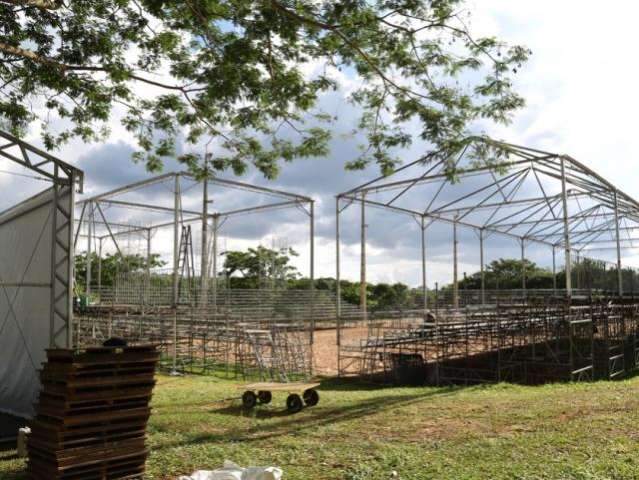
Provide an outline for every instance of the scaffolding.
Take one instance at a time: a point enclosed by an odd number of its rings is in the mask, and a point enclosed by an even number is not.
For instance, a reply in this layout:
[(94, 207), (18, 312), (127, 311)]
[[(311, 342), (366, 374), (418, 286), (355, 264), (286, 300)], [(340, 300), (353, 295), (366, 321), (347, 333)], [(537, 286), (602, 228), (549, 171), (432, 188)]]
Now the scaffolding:
[[(338, 371), (343, 375), (354, 373), (369, 376), (406, 376), (413, 372), (420, 383), (474, 383), (500, 381), (519, 381), (530, 383), (560, 379), (614, 378), (636, 368), (636, 318), (633, 300), (636, 272), (622, 265), (622, 251), (636, 248), (639, 226), (639, 203), (574, 158), (488, 139), (474, 138), (452, 156), (434, 152), (402, 167), (389, 176), (379, 177), (336, 196), (336, 247)], [(368, 311), (366, 296), (368, 232), (372, 227), (368, 209), (386, 211), (410, 218), (417, 226), (421, 257), (422, 316), (385, 321)], [(340, 295), (342, 215), (352, 205), (358, 205), (360, 239), (360, 317), (356, 320), (342, 313), (344, 306)], [(487, 289), (485, 270), (485, 246), (491, 237), (511, 238), (520, 246), (522, 289), (506, 292)], [(451, 226), (452, 288), (447, 292), (429, 291), (427, 284), (427, 231), (434, 224)], [(460, 228), (475, 232), (479, 249), (481, 288), (476, 291), (459, 291), (459, 243)], [(552, 256), (553, 289), (544, 291), (528, 288), (526, 270), (527, 247), (533, 245), (547, 249)], [(344, 341), (344, 332), (357, 326), (366, 325), (367, 335), (357, 341)], [(617, 261), (611, 266), (590, 256), (612, 250)], [(563, 284), (558, 286), (557, 252), (563, 250)], [(577, 307), (577, 298), (587, 306)], [(613, 306), (602, 305), (603, 298)], [(393, 229), (400, 234), (410, 231)]]
[[(83, 309), (83, 315), (78, 316), (74, 331), (79, 345), (90, 345), (113, 335), (135, 342), (158, 342), (164, 347), (164, 365), (173, 370), (195, 373), (205, 373), (216, 370), (248, 378), (277, 379), (307, 377), (311, 372), (316, 295), (314, 286), (315, 264), (315, 207), (312, 198), (283, 191), (216, 177), (202, 179), (185, 172), (169, 173), (131, 184), (78, 202), (79, 211), (74, 243), (86, 242), (86, 278), (83, 287), (85, 297), (96, 301)], [(219, 276), (220, 240), (221, 232), (229, 220), (242, 216), (271, 213), (282, 210), (298, 210), (308, 219), (309, 257), (309, 288), (295, 293), (303, 299), (304, 315), (278, 323), (284, 315), (274, 309), (286, 303), (281, 292), (274, 288), (257, 291), (256, 308), (247, 313), (240, 299), (252, 295), (246, 291), (237, 292), (228, 288), (228, 279)], [(145, 269), (125, 268), (124, 272), (117, 272), (110, 286), (103, 285), (103, 254), (109, 248), (124, 260), (132, 255), (145, 259)], [(170, 232), (172, 240), (163, 241), (172, 246), (170, 271), (152, 268), (153, 238)], [(97, 279), (92, 278), (93, 264), (97, 255)]]

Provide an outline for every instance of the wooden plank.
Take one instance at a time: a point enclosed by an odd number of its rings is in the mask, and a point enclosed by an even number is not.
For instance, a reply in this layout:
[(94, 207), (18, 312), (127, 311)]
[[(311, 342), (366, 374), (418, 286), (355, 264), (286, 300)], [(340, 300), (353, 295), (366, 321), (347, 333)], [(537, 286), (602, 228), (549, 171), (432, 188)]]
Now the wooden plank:
[(266, 382), (259, 382), (255, 383), (236, 386), (238, 389), (248, 391), (273, 391), (296, 392), (302, 392), (309, 389), (314, 389), (321, 385), (320, 383), (288, 383)]

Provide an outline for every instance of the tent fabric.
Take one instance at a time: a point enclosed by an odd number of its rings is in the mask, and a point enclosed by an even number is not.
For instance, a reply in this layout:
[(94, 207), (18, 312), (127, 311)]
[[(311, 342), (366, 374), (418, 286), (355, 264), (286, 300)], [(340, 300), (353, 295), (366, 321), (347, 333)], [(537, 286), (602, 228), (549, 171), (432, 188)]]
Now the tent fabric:
[[(34, 413), (34, 404), (40, 389), (38, 370), (46, 358), (46, 350), (51, 344), (50, 324), (51, 314), (51, 275), (53, 246), (52, 237), (52, 220), (54, 212), (53, 193), (52, 187), (0, 214), (0, 411), (24, 418), (31, 418)], [(58, 198), (67, 210), (71, 209), (71, 197), (68, 191)], [(68, 268), (57, 271), (68, 271)]]

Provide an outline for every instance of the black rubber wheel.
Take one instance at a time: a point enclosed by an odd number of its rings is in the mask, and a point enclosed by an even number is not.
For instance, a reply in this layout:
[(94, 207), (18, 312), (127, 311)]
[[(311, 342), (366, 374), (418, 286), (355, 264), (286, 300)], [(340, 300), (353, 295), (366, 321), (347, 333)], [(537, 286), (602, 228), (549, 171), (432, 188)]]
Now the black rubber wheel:
[(257, 395), (257, 398), (260, 404), (269, 404), (272, 400), (272, 395), (270, 391), (259, 391)]
[(254, 392), (250, 391), (246, 391), (242, 396), (242, 403), (244, 408), (247, 409), (251, 409), (255, 407), (258, 399)]
[(303, 392), (303, 399), (306, 406), (310, 407), (315, 406), (319, 403), (319, 399), (320, 399), (318, 392), (314, 389), (309, 389)]
[(301, 411), (304, 405), (301, 397), (297, 394), (292, 394), (287, 398), (286, 405), (289, 412), (294, 413)]

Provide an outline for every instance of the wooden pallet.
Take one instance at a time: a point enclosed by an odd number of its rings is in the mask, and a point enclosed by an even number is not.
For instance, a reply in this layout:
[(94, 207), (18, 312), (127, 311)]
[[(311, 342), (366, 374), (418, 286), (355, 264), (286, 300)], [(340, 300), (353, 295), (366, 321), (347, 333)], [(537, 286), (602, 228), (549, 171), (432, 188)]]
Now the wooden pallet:
[(47, 362), (40, 373), (42, 389), (29, 443), (29, 470), (31, 479), (62, 480), (121, 480), (142, 478), (148, 453), (145, 446), (147, 423), (151, 413), (149, 405), (155, 383), (154, 374), (160, 356), (155, 345), (118, 348), (90, 348), (80, 352), (58, 349), (47, 350)]

